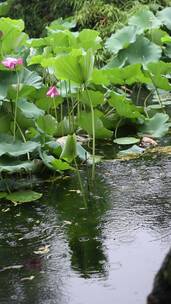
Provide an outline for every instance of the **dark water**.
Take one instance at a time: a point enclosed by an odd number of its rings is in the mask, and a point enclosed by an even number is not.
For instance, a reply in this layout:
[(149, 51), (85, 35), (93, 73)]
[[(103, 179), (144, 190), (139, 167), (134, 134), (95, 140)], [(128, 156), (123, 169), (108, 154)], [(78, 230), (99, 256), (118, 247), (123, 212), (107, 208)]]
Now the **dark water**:
[[(47, 184), (42, 187), (46, 193), (39, 202), (15, 207), (3, 204), (0, 207), (0, 304), (105, 304), (145, 304), (147, 295), (151, 290), (153, 278), (170, 246), (171, 236), (170, 232), (171, 220), (171, 159), (166, 157), (150, 160), (142, 160), (126, 162), (107, 162), (97, 168), (96, 184), (89, 189), (90, 195), (86, 207), (81, 195), (76, 192), (79, 188), (75, 179), (71, 178), (58, 182), (53, 185)], [(83, 173), (84, 186), (87, 190), (86, 174)], [(41, 254), (42, 246), (45, 252)], [(15, 269), (9, 268), (15, 265)]]

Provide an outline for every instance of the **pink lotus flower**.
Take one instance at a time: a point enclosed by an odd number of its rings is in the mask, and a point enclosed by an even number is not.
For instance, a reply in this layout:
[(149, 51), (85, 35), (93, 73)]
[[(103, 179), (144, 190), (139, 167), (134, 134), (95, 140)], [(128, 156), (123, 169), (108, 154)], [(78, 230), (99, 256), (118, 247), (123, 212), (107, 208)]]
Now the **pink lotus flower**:
[(60, 94), (56, 87), (55, 86), (51, 86), (48, 91), (46, 95), (52, 98), (53, 98), (60, 95)]
[(7, 68), (12, 70), (13, 69), (17, 66), (15, 65), (21, 65), (23, 64), (23, 60), (24, 59), (20, 58), (17, 59), (12, 57), (8, 57), (2, 61), (2, 64)]

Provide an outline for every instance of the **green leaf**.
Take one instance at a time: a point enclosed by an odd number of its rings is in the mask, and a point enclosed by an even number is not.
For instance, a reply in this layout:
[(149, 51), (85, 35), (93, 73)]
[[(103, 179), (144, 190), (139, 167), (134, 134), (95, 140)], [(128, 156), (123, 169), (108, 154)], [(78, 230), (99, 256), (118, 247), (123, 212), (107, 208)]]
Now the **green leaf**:
[[(112, 137), (113, 133), (113, 132), (105, 128), (101, 119), (99, 118), (97, 113), (95, 111), (94, 115), (95, 123), (95, 137), (98, 138), (108, 138)], [(92, 135), (92, 118), (91, 113), (83, 113), (83, 111), (79, 117), (78, 122), (82, 129), (86, 131), (89, 135)]]
[(165, 34), (161, 39), (162, 42), (165, 43), (170, 43), (171, 41), (171, 36), (170, 36), (165, 32), (164, 31)]
[(64, 117), (64, 119), (58, 123), (57, 129), (55, 133), (55, 135), (59, 137), (62, 136), (70, 134), (74, 134), (73, 133), (76, 129), (76, 125), (74, 120), (74, 124), (72, 121), (68, 121), (70, 120), (66, 117)]
[[(25, 85), (33, 87), (36, 89), (40, 89), (42, 86), (42, 79), (36, 72), (28, 70), (29, 69), (22, 69), (18, 74), (20, 86), (20, 89)], [(17, 82), (17, 76), (16, 78), (16, 84)]]
[(1, 80), (0, 87), (0, 100), (4, 100), (7, 96), (8, 86), (5, 82), (4, 84)]
[(140, 63), (145, 66), (150, 62), (154, 62), (159, 60), (161, 56), (162, 52), (162, 48), (152, 42), (146, 38), (142, 36), (139, 36), (135, 42), (130, 45), (127, 49), (123, 50), (120, 51), (119, 55), (121, 59), (127, 58), (127, 62), (130, 64), (133, 64)]
[(52, 50), (55, 54), (59, 54), (66, 53), (72, 51), (72, 49), (76, 49), (77, 46), (75, 34), (67, 30), (64, 31), (60, 31), (52, 32), (48, 37), (44, 38), (46, 42), (46, 44), (52, 48)]
[(63, 20), (62, 18), (58, 18), (58, 19), (53, 21), (48, 27), (46, 27), (48, 31), (52, 32), (55, 31), (63, 30), (67, 29), (71, 29), (75, 27), (76, 25), (76, 21), (71, 17), (67, 18), (66, 18)]
[(91, 49), (87, 51), (87, 53), (82, 55), (79, 61), (79, 64), (81, 68), (81, 73), (83, 77), (83, 82), (84, 84), (89, 82), (90, 79), (92, 75), (94, 64), (94, 56), (92, 51)]
[[(142, 73), (142, 68), (141, 64), (132, 64), (120, 69), (121, 73), (121, 76), (124, 84), (131, 85), (135, 83), (138, 83), (147, 84), (151, 82), (150, 78), (144, 75), (143, 71)], [(121, 82), (120, 84), (122, 84)]]
[(171, 90), (171, 86), (167, 75), (171, 73), (171, 63), (168, 63), (160, 61), (158, 62), (148, 64), (147, 69), (150, 74), (152, 79), (152, 83), (158, 88), (165, 90)]
[(158, 12), (157, 16), (159, 20), (161, 20), (162, 23), (170, 30), (171, 30), (171, 7), (167, 7), (162, 10)]
[(72, 167), (67, 163), (59, 159), (56, 159), (52, 161), (51, 164), (55, 170), (60, 171), (71, 170), (75, 169)]
[(115, 143), (119, 145), (129, 145), (134, 144), (140, 142), (140, 139), (139, 138), (131, 137), (121, 137), (123, 138), (118, 138), (113, 141)]
[(41, 89), (37, 90), (31, 95), (30, 99), (34, 100), (34, 102), (37, 106), (39, 108), (43, 110), (48, 112), (49, 110), (54, 108), (54, 102), (56, 107), (57, 107), (64, 101), (62, 97), (60, 96), (54, 97), (53, 99), (50, 97), (45, 95), (47, 94), (48, 88), (46, 87), (42, 87)]
[(35, 118), (35, 119), (39, 117), (40, 116), (44, 115), (44, 111), (40, 109), (34, 104), (25, 100), (19, 100), (17, 104), (17, 106), (21, 111), (26, 118)]
[(21, 20), (20, 19), (16, 20), (8, 18), (0, 18), (0, 30), (2, 31), (3, 35), (1, 38), (1, 54), (7, 55), (11, 53), (17, 52), (22, 46), (24, 46), (28, 37), (28, 35), (22, 32), (24, 28), (24, 22)]
[(37, 149), (40, 145), (39, 143), (29, 141), (25, 143), (21, 142), (17, 141), (19, 142), (11, 143), (1, 142), (0, 145), (0, 156), (4, 155), (8, 155), (11, 156), (16, 157), (32, 152)]
[(166, 114), (162, 113), (156, 113), (152, 118), (146, 119), (144, 124), (140, 129), (140, 133), (143, 137), (143, 135), (149, 136), (148, 135), (153, 137), (155, 138), (159, 138), (163, 136), (168, 132), (170, 125), (168, 122), (169, 118), (170, 117)]
[(164, 31), (160, 29), (154, 29), (150, 30), (147, 36), (148, 39), (150, 40), (154, 43), (160, 46), (164, 45), (162, 44), (168, 42), (169, 42), (167, 38), (166, 40), (166, 37), (169, 37), (167, 33)]
[(111, 57), (107, 63), (108, 64), (104, 67), (107, 69), (111, 69), (117, 67), (122, 67), (126, 65), (127, 63), (127, 57), (122, 56), (122, 51), (120, 51), (116, 56), (116, 54)]
[(79, 84), (83, 84), (88, 82), (92, 74), (94, 62), (94, 57), (91, 50), (89, 50), (85, 53), (81, 54), (80, 50), (75, 50), (71, 53), (66, 55), (61, 55), (56, 58), (52, 59), (46, 59), (46, 61), (44, 61), (44, 66), (47, 67), (53, 67), (55, 70), (55, 75), (58, 79), (65, 80), (69, 80)]
[(77, 39), (80, 46), (80, 47), (85, 49), (86, 50), (90, 49), (96, 50), (100, 48), (101, 37), (100, 39), (99, 34), (97, 31), (88, 29), (85, 29), (80, 32), (78, 37)]
[(68, 135), (62, 151), (60, 158), (66, 160), (67, 162), (71, 162), (76, 158), (77, 154), (76, 149), (77, 151), (76, 145), (77, 143), (75, 134), (71, 135)]
[(123, 150), (119, 151), (118, 155), (120, 156), (124, 156), (129, 155), (127, 156), (131, 155), (129, 156), (133, 155), (137, 155), (142, 153), (146, 150), (145, 149), (136, 145), (133, 145), (132, 147), (125, 150)]
[(53, 170), (53, 168), (52, 164), (51, 164), (54, 159), (55, 161), (55, 157), (51, 155), (47, 154), (47, 152), (45, 151), (41, 151), (43, 150), (39, 149), (39, 155), (44, 165), (48, 168), (52, 170)]
[(26, 191), (20, 191), (11, 193), (6, 196), (6, 199), (12, 201), (14, 203), (18, 203), (20, 204), (34, 201), (40, 199), (42, 197), (42, 193), (39, 193), (34, 191), (28, 190), (24, 190)]
[(136, 27), (136, 31), (140, 34), (144, 32), (146, 30), (155, 28), (155, 29), (160, 27), (161, 23), (161, 21), (157, 18), (154, 15), (151, 11), (145, 8), (143, 9), (141, 9), (137, 12), (128, 20), (128, 24)]
[(120, 30), (119, 30), (115, 33), (109, 38), (107, 40), (105, 44), (105, 47), (111, 52), (115, 54), (117, 54), (119, 50), (121, 50), (127, 48), (130, 44), (135, 42), (136, 40), (136, 27), (134, 26), (127, 26)]
[(94, 107), (99, 106), (97, 105), (102, 105), (104, 102), (104, 96), (101, 92), (97, 91), (87, 90), (89, 91), (84, 90), (86, 91), (82, 91), (79, 97), (81, 102), (89, 106), (90, 108), (91, 104), (92, 101), (93, 106)]
[(7, 91), (8, 91), (10, 95), (10, 99), (16, 99), (16, 94), (18, 86), (18, 81), (19, 83), (19, 97), (25, 97), (35, 90), (41, 88), (42, 84), (42, 80), (40, 76), (35, 72), (30, 71), (26, 69), (22, 69), (21, 71), (18, 71), (18, 73), (10, 71), (1, 71), (0, 74), (1, 82), (0, 89), (2, 89), (2, 96), (4, 99), (7, 95)]
[(124, 96), (116, 93), (112, 92), (111, 99), (110, 97), (109, 104), (114, 107), (115, 107), (116, 111), (121, 117), (132, 118), (137, 118), (142, 117), (142, 115), (139, 111), (137, 107), (129, 100)]
[(24, 171), (28, 172), (29, 171), (34, 171), (32, 170), (36, 169), (36, 165), (34, 161), (16, 161), (9, 159), (5, 160), (0, 160), (0, 172), (2, 172), (15, 173)]
[(123, 68), (103, 69), (100, 70), (94, 69), (91, 80), (91, 82), (100, 85), (104, 85), (115, 84), (115, 85), (119, 84), (121, 85), (126, 84), (130, 85), (136, 83), (150, 83), (151, 81), (149, 77), (145, 76), (143, 72), (142, 73), (142, 68), (141, 64), (133, 64)]
[(41, 116), (36, 120), (36, 126), (40, 132), (42, 132), (49, 135), (54, 135), (57, 129), (57, 122), (56, 120), (52, 115), (48, 114), (49, 115)]
[(0, 133), (3, 133), (4, 134), (9, 132), (10, 130), (11, 119), (10, 119), (9, 115), (2, 112), (0, 114)]
[(32, 38), (34, 39), (30, 39), (27, 41), (27, 45), (30, 47), (35, 48), (42, 47), (46, 46), (46, 39), (42, 38)]
[(99, 69), (94, 69), (92, 75), (91, 79), (91, 83), (93, 83), (99, 85), (103, 85), (108, 86), (110, 83), (110, 77), (111, 73), (113, 76), (113, 74), (112, 70), (109, 70), (105, 69), (107, 70), (102, 69), (98, 70)]
[(90, 157), (91, 156), (89, 152), (83, 147), (82, 146), (80, 143), (77, 143), (76, 146), (76, 151), (77, 155), (80, 159), (84, 161), (88, 161), (88, 160)]

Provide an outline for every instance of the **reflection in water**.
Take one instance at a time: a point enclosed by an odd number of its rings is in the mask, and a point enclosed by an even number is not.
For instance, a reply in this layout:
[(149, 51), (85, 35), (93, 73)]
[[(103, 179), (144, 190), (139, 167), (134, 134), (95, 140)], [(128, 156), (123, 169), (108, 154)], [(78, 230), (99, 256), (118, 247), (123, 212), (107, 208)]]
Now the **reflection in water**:
[(78, 195), (75, 190), (76, 190), (77, 180), (72, 181), (68, 184), (67, 191), (62, 190), (53, 188), (53, 195), (51, 198), (51, 202), (56, 205), (60, 218), (61, 223), (65, 223), (65, 232), (67, 236), (68, 243), (71, 251), (71, 265), (74, 270), (79, 271), (82, 277), (87, 278), (93, 275), (98, 274), (98, 276), (106, 276), (106, 271), (104, 267), (106, 262), (106, 258), (104, 252), (103, 246), (102, 231), (101, 221), (103, 216), (105, 212), (109, 207), (107, 202), (103, 195), (104, 191), (104, 186), (100, 182), (99, 178), (97, 184), (101, 185), (101, 188), (96, 188), (96, 192), (98, 189), (98, 197), (96, 194), (87, 200), (87, 207), (85, 207), (82, 196)]
[[(81, 195), (77, 191), (77, 182), (74, 178), (64, 181), (59, 185), (44, 189), (46, 193), (42, 202), (20, 207), (12, 207), (5, 212), (8, 206), (4, 205), (0, 207), (0, 304), (7, 304), (35, 304), (102, 304), (106, 303), (111, 304), (144, 304), (146, 296), (150, 291), (155, 272), (160, 265), (164, 255), (169, 247), (171, 238), (169, 234), (171, 219), (170, 205), (171, 201), (171, 160), (158, 158), (153, 160), (138, 160), (127, 162), (108, 162), (98, 167), (97, 172), (96, 184), (92, 187), (86, 209)], [(49, 252), (40, 255), (34, 254), (38, 249), (49, 244)], [(14, 265), (19, 267), (14, 269), (3, 268)], [(83, 180), (87, 179), (83, 173)]]

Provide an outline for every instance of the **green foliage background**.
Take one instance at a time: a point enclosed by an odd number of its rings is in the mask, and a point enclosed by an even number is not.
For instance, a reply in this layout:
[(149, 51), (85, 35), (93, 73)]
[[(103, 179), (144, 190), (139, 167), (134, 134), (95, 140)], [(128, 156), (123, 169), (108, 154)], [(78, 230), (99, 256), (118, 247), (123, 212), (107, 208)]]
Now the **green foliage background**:
[(26, 27), (26, 31), (32, 36), (37, 37), (41, 35), (45, 25), (49, 23), (53, 20), (62, 17), (74, 16), (77, 22), (79, 28), (89, 28), (98, 29), (103, 37), (109, 35), (112, 31), (126, 23), (128, 16), (136, 11), (138, 7), (144, 5), (148, 5), (150, 9), (155, 11), (165, 6), (170, 6), (170, 0), (152, 0), (148, 1), (144, 0), (112, 0), (64, 0), (18, 0), (14, 0), (12, 4), (8, 15), (13, 18), (21, 18), (25, 20)]

